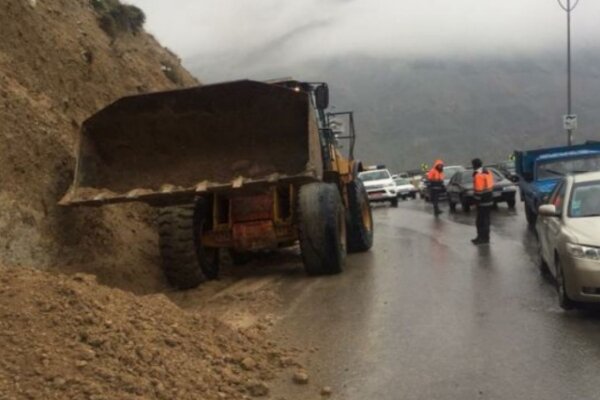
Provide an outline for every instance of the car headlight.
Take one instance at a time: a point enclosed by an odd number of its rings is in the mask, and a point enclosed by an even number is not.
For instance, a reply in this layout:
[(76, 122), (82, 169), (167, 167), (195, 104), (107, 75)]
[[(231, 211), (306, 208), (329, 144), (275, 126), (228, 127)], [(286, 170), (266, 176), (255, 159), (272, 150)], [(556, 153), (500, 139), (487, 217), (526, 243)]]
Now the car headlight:
[(515, 192), (516, 190), (516, 186), (512, 185), (511, 186), (507, 186), (503, 188), (503, 191), (508, 192)]
[(570, 255), (576, 258), (581, 258), (595, 260), (600, 260), (600, 248), (567, 243), (567, 249)]
[(474, 195), (474, 191), (472, 190), (467, 190), (466, 193), (467, 196), (472, 196)]
[(392, 190), (390, 189), (395, 189), (396, 187), (396, 185), (394, 184), (389, 184), (385, 186), (387, 187), (385, 188)]

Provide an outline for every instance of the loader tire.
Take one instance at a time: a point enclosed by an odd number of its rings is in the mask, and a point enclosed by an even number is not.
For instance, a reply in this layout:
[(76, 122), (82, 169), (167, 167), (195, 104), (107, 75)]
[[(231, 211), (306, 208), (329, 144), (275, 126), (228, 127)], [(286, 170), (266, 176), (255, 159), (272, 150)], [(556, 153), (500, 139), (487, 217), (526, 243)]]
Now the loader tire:
[(373, 244), (373, 223), (372, 212), (367, 193), (362, 182), (358, 180), (350, 182), (347, 186), (348, 201), (347, 218), (347, 246), (348, 252), (364, 252), (369, 250)]
[(335, 185), (323, 183), (311, 183), (304, 185), (300, 188), (298, 209), (298, 234), (305, 271), (309, 275), (319, 275), (340, 273), (343, 269), (346, 256), (346, 221), (345, 212), (338, 189)]
[(200, 239), (206, 218), (206, 208), (203, 201), (199, 201), (195, 206), (167, 207), (160, 209), (158, 219), (160, 252), (162, 260), (162, 267), (168, 282), (173, 286), (182, 290), (194, 288), (206, 280), (217, 278), (219, 269), (218, 258), (218, 249), (204, 249), (200, 243)]

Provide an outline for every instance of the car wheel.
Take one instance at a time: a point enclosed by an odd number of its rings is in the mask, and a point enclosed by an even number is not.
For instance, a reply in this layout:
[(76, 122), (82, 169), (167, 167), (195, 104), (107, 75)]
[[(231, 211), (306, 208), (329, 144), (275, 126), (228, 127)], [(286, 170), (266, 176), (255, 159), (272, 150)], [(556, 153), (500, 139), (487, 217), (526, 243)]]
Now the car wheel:
[(508, 199), (507, 204), (509, 209), (515, 209), (516, 203), (515, 199), (514, 198), (509, 200)]
[(470, 210), (470, 205), (467, 200), (468, 199), (462, 198), (461, 199), (461, 206), (463, 211), (465, 212), (469, 212)]
[(449, 208), (451, 212), (455, 212), (456, 210), (457, 203), (456, 205), (456, 203), (449, 200)]
[(556, 263), (556, 280), (555, 278), (557, 290), (559, 303), (560, 307), (565, 310), (569, 310), (573, 309), (575, 305), (573, 301), (569, 298), (566, 289), (566, 283), (561, 263), (557, 256)]
[(537, 215), (531, 209), (528, 205), (529, 204), (525, 203), (525, 207), (526, 219), (529, 225), (534, 227), (537, 219)]
[(391, 200), (391, 206), (395, 208), (397, 208), (399, 203), (398, 202), (398, 198), (395, 198)]
[(549, 272), (549, 269), (547, 264), (543, 257), (542, 246), (540, 242), (538, 240), (538, 258), (537, 263), (539, 270), (542, 274), (545, 274)]

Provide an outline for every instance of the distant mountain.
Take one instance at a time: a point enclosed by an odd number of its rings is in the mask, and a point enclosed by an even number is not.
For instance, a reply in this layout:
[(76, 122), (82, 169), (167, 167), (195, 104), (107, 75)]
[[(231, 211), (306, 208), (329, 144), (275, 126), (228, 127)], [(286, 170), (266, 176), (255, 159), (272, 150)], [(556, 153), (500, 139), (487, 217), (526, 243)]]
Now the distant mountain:
[[(339, 109), (354, 109), (360, 137), (357, 148), (358, 156), (369, 163), (385, 163), (395, 170), (416, 168), (423, 162), (430, 163), (436, 158), (444, 158), (449, 164), (466, 163), (476, 155), (489, 162), (505, 159), (515, 149), (565, 144), (567, 136), (562, 129), (562, 117), (566, 109), (566, 84), (565, 61), (563, 55), (538, 55), (530, 57), (478, 58), (446, 60), (434, 59), (409, 60), (355, 56), (308, 62), (303, 65), (259, 71), (248, 75), (259, 77), (293, 76), (302, 79), (328, 81), (332, 90), (332, 104)], [(580, 128), (575, 138), (578, 142), (587, 139), (600, 139), (600, 51), (580, 51), (574, 56), (573, 87), (574, 111), (579, 117)]]

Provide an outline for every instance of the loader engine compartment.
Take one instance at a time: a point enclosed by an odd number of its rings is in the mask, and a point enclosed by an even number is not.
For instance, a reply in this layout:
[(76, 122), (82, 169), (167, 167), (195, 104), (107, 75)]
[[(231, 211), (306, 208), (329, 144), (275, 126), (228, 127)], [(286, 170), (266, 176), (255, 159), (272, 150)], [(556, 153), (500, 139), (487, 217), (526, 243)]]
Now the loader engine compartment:
[(267, 190), (247, 193), (235, 192), (211, 195), (212, 213), (212, 229), (202, 233), (202, 244), (207, 247), (213, 247), (232, 248), (238, 250), (256, 250), (275, 249), (284, 243), (288, 243), (297, 240), (297, 233), (294, 224), (297, 188), (292, 185), (272, 186)]

